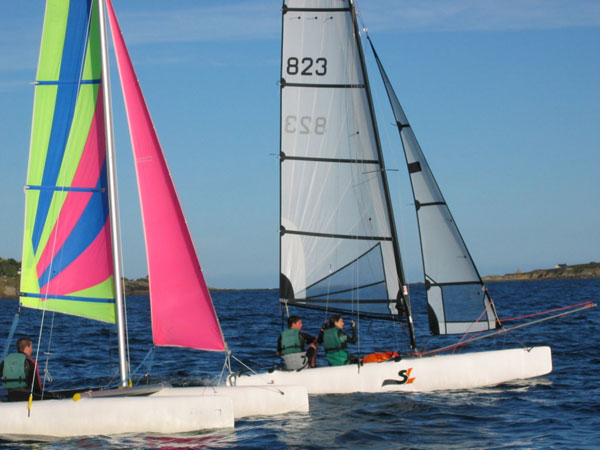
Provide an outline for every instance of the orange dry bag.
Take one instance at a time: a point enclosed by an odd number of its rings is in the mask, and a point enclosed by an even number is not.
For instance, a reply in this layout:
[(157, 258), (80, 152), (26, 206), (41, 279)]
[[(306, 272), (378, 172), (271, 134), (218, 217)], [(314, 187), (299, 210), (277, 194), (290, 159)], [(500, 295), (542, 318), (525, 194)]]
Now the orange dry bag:
[(362, 359), (363, 363), (369, 363), (386, 361), (390, 359), (399, 357), (400, 356), (397, 352), (387, 351), (385, 352), (378, 352), (372, 353), (367, 355)]

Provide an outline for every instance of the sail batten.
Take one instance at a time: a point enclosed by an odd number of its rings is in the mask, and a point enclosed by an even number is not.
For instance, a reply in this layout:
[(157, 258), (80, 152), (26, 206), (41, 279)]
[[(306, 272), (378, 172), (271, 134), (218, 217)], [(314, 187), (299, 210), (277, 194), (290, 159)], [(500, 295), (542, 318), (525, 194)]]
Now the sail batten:
[(148, 264), (153, 340), (156, 345), (174, 346), (216, 351), (225, 351), (225, 343), (211, 298), (197, 257), (189, 230), (162, 150), (117, 21), (111, 2), (106, 1), (127, 115), (134, 156), (143, 221)]

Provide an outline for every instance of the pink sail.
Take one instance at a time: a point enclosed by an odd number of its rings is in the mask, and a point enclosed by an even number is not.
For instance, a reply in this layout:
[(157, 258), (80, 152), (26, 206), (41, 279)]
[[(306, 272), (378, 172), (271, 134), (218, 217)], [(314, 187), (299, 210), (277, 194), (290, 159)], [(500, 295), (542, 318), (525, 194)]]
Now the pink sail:
[(169, 170), (127, 50), (110, 0), (107, 4), (110, 22), (132, 142), (143, 218), (148, 265), (152, 319), (153, 340), (156, 345), (177, 346), (206, 350), (221, 351), (225, 349), (225, 343), (211, 298), (205, 281)]

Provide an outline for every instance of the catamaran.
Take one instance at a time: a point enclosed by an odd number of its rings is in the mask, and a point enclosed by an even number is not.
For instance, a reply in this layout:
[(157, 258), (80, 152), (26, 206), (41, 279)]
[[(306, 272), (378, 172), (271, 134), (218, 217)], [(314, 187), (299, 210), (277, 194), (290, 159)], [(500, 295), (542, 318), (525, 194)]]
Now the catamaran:
[[(229, 383), (237, 386), (262, 382), (305, 385), (311, 394), (468, 389), (549, 374), (552, 369), (551, 349), (547, 346), (518, 348), (455, 354), (424, 353), (417, 347), (409, 291), (403, 267), (389, 188), (355, 6), (353, 0), (285, 0), (282, 9), (282, 36), (280, 98), (280, 278), (279, 301), (285, 307), (307, 308), (356, 317), (386, 320), (405, 325), (411, 350), (400, 357), (377, 363), (310, 368), (290, 371), (279, 369), (260, 374), (240, 373), (229, 378)], [(433, 335), (505, 332), (488, 291), (480, 276), (373, 46), (369, 39), (393, 112), (404, 150), (413, 193), (420, 236), (430, 330)]]
[[(220, 386), (174, 388), (167, 385), (132, 387), (126, 348), (124, 297), (121, 285), (122, 277), (107, 37), (107, 22), (110, 22), (134, 153), (147, 252), (152, 318), (152, 334), (155, 345), (174, 346), (229, 353), (162, 150), (130, 59), (110, 0), (48, 0), (46, 9), (35, 91), (34, 113), (26, 190), (26, 210), (19, 306), (73, 315), (116, 324), (118, 332), (120, 380), (118, 389), (82, 392), (65, 399), (6, 403), (0, 404), (0, 436), (11, 439), (103, 435), (126, 433), (176, 433), (233, 426), (235, 418), (259, 414), (277, 414), (292, 411), (308, 412), (308, 399), (305, 386), (235, 388)], [(6, 356), (18, 318), (17, 313), (5, 349)]]

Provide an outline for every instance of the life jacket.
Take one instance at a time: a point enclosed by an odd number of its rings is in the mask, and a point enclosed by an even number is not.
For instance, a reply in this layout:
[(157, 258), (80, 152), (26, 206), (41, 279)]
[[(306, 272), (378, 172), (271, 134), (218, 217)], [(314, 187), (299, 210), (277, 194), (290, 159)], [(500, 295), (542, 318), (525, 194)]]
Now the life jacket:
[(386, 361), (390, 359), (399, 357), (400, 356), (397, 352), (387, 351), (385, 352), (377, 352), (366, 355), (362, 358), (363, 363), (369, 363)]
[(7, 389), (23, 388), (27, 388), (27, 380), (26, 382), (27, 375), (25, 362), (27, 357), (24, 353), (13, 353), (6, 356), (4, 363), (2, 379), (3, 386)]
[(345, 350), (346, 344), (340, 338), (339, 333), (340, 329), (337, 327), (332, 327), (325, 330), (323, 334), (323, 345), (326, 355), (327, 360), (331, 366), (346, 365), (349, 361), (349, 353)]
[(292, 328), (284, 330), (281, 334), (281, 356), (289, 354), (303, 352), (300, 339), (300, 331), (297, 329)]

